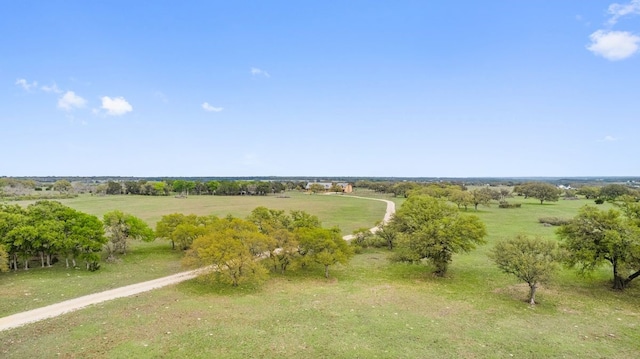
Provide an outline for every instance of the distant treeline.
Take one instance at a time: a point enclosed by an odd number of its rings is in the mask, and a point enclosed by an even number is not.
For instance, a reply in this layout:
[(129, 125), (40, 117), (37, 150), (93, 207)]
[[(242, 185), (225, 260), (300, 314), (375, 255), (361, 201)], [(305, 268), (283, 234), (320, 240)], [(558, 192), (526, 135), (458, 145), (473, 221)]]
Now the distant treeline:
[(583, 185), (591, 185), (600, 186), (610, 183), (624, 183), (640, 185), (640, 177), (636, 176), (573, 177), (448, 177), (364, 177), (342, 176), (333, 177), (327, 176), (295, 176), (291, 177), (273, 176), (241, 176), (219, 177), (213, 176), (191, 177), (150, 177), (106, 176), (38, 176), (0, 177), (0, 188), (4, 180), (10, 180), (31, 181), (42, 184), (52, 184), (60, 180), (67, 180), (71, 182), (94, 183), (94, 184), (105, 183), (109, 181), (120, 182), (145, 180), (149, 182), (163, 182), (175, 180), (181, 180), (197, 182), (226, 181), (252, 182), (256, 181), (285, 182), (342, 182), (355, 183), (360, 181), (371, 182), (387, 182), (391, 183), (404, 182), (429, 183), (443, 182), (454, 183), (463, 183), (467, 185), (480, 185), (487, 184), (496, 186), (501, 185), (512, 186), (528, 182), (544, 182), (559, 185), (569, 185), (576, 187)]

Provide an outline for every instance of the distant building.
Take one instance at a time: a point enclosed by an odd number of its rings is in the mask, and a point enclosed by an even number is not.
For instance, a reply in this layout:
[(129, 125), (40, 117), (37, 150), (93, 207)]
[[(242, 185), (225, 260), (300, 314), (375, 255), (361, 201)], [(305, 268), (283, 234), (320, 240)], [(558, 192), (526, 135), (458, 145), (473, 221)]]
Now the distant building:
[(343, 193), (351, 193), (353, 192), (353, 188), (352, 184), (345, 182), (336, 183), (326, 182), (308, 182), (306, 186), (305, 187), (306, 191), (310, 189), (312, 185), (319, 185), (323, 187), (325, 192), (327, 192), (331, 190), (334, 185), (341, 188)]

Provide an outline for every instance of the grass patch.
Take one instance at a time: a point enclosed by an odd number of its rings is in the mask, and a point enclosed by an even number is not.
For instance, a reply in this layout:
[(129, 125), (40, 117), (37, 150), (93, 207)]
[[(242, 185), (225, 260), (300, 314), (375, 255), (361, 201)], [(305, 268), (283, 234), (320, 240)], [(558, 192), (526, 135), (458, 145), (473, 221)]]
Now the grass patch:
[(541, 291), (543, 303), (533, 309), (517, 299), (521, 288), (506, 277), (496, 276), (493, 281), (481, 282), (482, 272), (455, 266), (451, 277), (443, 279), (432, 277), (425, 266), (388, 263), (386, 250), (368, 250), (354, 258), (350, 266), (336, 266), (331, 280), (322, 279), (322, 268), (314, 268), (275, 277), (259, 288), (225, 288), (207, 285), (194, 280), (134, 297), (119, 299), (60, 317), (0, 334), (1, 354), (7, 357), (41, 356), (86, 357), (186, 357), (203, 358), (217, 356), (235, 358), (258, 357), (436, 357), (440, 358), (515, 357), (605, 357), (634, 358), (637, 354), (638, 292), (612, 293), (606, 290), (593, 293), (569, 292), (552, 286)]

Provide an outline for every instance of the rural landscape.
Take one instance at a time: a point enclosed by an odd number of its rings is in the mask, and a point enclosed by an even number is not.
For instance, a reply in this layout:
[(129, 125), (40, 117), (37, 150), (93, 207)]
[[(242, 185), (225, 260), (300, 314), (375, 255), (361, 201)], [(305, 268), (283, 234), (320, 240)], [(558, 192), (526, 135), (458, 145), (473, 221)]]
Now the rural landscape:
[(0, 358), (595, 358), (640, 358), (640, 125), (640, 0), (486, 1), (362, 0), (280, 1), (157, 0), (152, 3), (122, 0), (22, 0), (1, 2), (0, 21), (0, 140), (4, 150), (0, 163)]
[[(161, 181), (109, 179), (88, 183), (72, 179), (3, 179), (0, 225), (5, 273), (0, 274), (0, 317), (8, 316), (77, 297), (175, 274), (195, 267), (216, 266), (191, 280), (89, 307), (0, 332), (4, 357), (214, 357), (537, 357), (636, 357), (640, 291), (634, 280), (640, 272), (640, 204), (635, 179), (588, 180), (540, 182), (495, 179), (483, 184), (427, 180), (420, 181), (363, 179), (350, 183), (351, 194), (340, 190), (339, 182), (232, 180), (205, 181), (176, 179)], [(98, 223), (94, 237), (101, 244), (91, 251), (66, 254), (61, 244), (74, 238), (72, 226), (63, 235), (52, 221), (41, 227), (38, 220), (63, 214), (71, 217), (62, 223)], [(138, 184), (164, 183), (168, 191), (160, 195), (132, 194)], [(237, 187), (235, 194), (196, 193), (191, 188), (207, 186)], [(119, 212), (119, 227), (132, 224), (122, 248), (112, 222)], [(386, 204), (372, 198), (395, 202), (398, 210), (388, 223), (382, 223)], [(120, 190), (106, 195), (107, 187)], [(195, 248), (209, 254), (200, 257)], [(84, 236), (92, 225), (85, 225)]]

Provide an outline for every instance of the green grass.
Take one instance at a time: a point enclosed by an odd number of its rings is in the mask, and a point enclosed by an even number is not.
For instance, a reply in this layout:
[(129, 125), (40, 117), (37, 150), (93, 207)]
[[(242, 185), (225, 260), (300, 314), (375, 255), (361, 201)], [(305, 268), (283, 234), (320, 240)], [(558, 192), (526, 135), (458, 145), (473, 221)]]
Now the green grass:
[(133, 297), (115, 300), (49, 320), (0, 333), (0, 357), (175, 357), (194, 358), (225, 357), (234, 358), (263, 357), (412, 358), (419, 357), (452, 358), (557, 357), (636, 358), (638, 354), (638, 332), (640, 328), (640, 289), (637, 283), (623, 293), (610, 290), (610, 273), (606, 267), (587, 278), (580, 277), (573, 270), (563, 269), (552, 282), (539, 288), (537, 297), (539, 304), (532, 308), (526, 304), (527, 287), (496, 269), (485, 255), (495, 241), (521, 233), (555, 239), (554, 227), (545, 227), (537, 222), (542, 216), (573, 217), (580, 206), (591, 201), (561, 201), (540, 206), (533, 200), (514, 199), (523, 203), (520, 209), (501, 209), (495, 206), (468, 211), (480, 216), (487, 226), (489, 243), (468, 254), (456, 255), (446, 278), (432, 277), (427, 266), (388, 263), (386, 250), (367, 250), (353, 259), (349, 265), (332, 268), (330, 281), (322, 278), (322, 268), (314, 267), (280, 276), (275, 275), (263, 286), (232, 288), (193, 280)]
[(323, 357), (404, 358), (427, 357), (447, 358), (514, 357), (602, 357), (633, 358), (637, 356), (638, 292), (614, 293), (591, 282), (593, 291), (567, 291), (555, 285), (541, 290), (542, 303), (531, 309), (523, 300), (524, 288), (495, 273), (492, 281), (482, 280), (487, 273), (462, 266), (457, 257), (450, 278), (433, 278), (425, 267), (400, 264), (388, 264), (384, 250), (366, 252), (356, 257), (349, 266), (333, 268), (331, 281), (322, 279), (322, 269), (317, 267), (283, 276), (275, 276), (262, 287), (233, 289), (192, 280), (178, 285), (110, 302), (0, 334), (0, 355), (8, 357), (46, 357), (59, 355), (63, 357), (163, 357), (206, 358), (219, 356), (233, 358), (262, 357)]
[[(259, 206), (264, 206), (271, 209), (288, 210), (304, 210), (319, 217), (325, 227), (339, 226), (345, 234), (350, 234), (354, 229), (373, 225), (383, 217), (386, 205), (382, 202), (351, 198), (346, 200), (334, 195), (310, 195), (300, 192), (286, 192), (287, 198), (280, 198), (276, 196), (190, 196), (186, 198), (176, 198), (172, 196), (129, 196), (125, 195), (111, 196), (94, 196), (84, 195), (73, 199), (59, 200), (63, 204), (84, 212), (95, 215), (101, 218), (104, 213), (117, 209), (138, 216), (154, 227), (164, 214), (177, 213), (204, 215), (215, 215), (223, 217), (229, 214), (244, 218), (255, 208)], [(14, 202), (23, 206), (34, 201)]]

